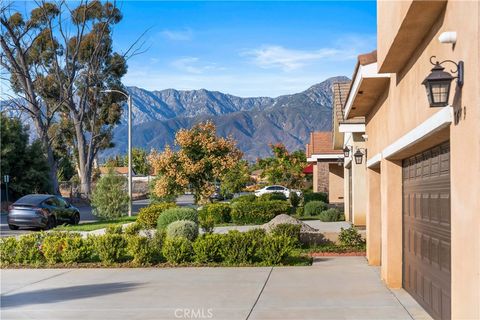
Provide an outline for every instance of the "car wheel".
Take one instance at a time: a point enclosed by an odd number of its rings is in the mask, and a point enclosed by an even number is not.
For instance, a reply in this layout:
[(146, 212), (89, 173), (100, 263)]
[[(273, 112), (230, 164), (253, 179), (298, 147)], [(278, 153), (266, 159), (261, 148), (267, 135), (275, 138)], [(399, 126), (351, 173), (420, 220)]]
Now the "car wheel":
[(18, 230), (19, 228), (19, 226), (8, 224), (10, 225), (8, 225), (10, 230)]
[(50, 216), (48, 219), (48, 221), (46, 227), (43, 229), (48, 230), (55, 228), (57, 224), (56, 223), (56, 218), (54, 216)]
[(78, 225), (80, 220), (80, 216), (78, 212), (76, 212), (73, 217), (71, 221), (71, 224), (76, 225)]

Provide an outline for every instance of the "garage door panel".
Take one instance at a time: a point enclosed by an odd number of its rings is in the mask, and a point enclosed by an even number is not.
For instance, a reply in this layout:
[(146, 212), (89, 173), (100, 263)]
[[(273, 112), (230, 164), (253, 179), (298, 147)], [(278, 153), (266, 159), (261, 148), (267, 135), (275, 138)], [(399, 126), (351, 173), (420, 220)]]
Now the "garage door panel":
[(404, 287), (435, 319), (450, 319), (450, 198), (449, 143), (439, 146), (412, 157), (403, 161), (403, 249)]

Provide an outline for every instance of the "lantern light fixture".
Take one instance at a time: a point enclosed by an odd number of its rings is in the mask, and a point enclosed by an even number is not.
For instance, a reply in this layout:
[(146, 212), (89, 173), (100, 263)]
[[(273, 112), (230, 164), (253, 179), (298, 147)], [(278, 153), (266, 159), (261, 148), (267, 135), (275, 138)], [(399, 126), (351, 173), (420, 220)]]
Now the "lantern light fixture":
[(343, 149), (344, 157), (347, 158), (348, 158), (350, 154), (350, 150), (349, 146), (346, 145)]
[[(452, 79), (457, 79), (457, 83), (458, 87), (462, 87), (464, 78), (464, 65), (463, 61), (455, 62), (451, 60), (445, 60), (441, 62), (438, 61), (434, 62), (432, 61), (437, 57), (433, 55), (430, 59), (430, 63), (434, 66), (431, 70), (431, 73), (426, 77), (422, 83), (425, 86), (429, 103), (431, 107), (443, 107), (448, 105), (451, 86)], [(448, 62), (453, 64), (456, 66), (456, 70), (450, 70), (451, 73), (457, 74), (456, 78), (449, 73), (450, 72), (444, 71), (442, 64), (447, 63)]]
[(363, 160), (364, 152), (363, 154), (362, 149), (365, 151), (365, 156), (366, 154), (366, 149), (361, 148), (358, 148), (356, 152), (354, 154), (355, 163), (358, 165), (358, 164), (362, 164)]

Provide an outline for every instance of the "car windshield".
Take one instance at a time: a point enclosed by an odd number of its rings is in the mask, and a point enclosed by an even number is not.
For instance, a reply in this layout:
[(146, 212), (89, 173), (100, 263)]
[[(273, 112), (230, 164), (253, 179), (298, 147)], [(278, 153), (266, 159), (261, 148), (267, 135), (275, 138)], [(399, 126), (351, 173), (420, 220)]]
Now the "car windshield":
[(51, 196), (47, 195), (28, 195), (21, 198), (14, 203), (14, 205), (33, 206), (39, 205), (40, 203)]

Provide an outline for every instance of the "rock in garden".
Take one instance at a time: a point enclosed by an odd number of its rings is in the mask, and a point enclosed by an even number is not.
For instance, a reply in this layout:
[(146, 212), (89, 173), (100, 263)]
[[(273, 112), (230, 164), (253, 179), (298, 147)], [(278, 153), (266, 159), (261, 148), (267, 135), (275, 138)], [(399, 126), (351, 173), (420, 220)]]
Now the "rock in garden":
[(301, 225), (300, 233), (305, 233), (314, 232), (318, 231), (318, 230), (293, 217), (286, 214), (282, 214), (275, 217), (269, 222), (261, 226), (263, 228), (268, 231), (274, 228), (278, 225), (283, 224), (288, 224)]

